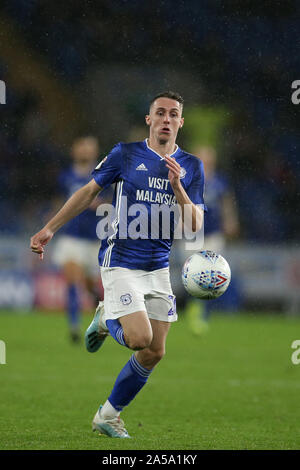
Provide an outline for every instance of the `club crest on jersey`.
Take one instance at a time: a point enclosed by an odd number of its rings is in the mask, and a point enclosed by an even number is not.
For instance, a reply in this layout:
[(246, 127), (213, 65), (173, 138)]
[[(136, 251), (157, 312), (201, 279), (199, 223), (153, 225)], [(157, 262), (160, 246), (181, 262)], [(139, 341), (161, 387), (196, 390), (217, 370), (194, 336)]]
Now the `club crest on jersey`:
[(180, 174), (180, 179), (183, 179), (185, 177), (186, 173), (186, 172), (185, 168), (181, 167)]
[(132, 298), (131, 294), (128, 293), (128, 294), (121, 295), (120, 297), (120, 301), (121, 301), (123, 305), (128, 305), (132, 302)]

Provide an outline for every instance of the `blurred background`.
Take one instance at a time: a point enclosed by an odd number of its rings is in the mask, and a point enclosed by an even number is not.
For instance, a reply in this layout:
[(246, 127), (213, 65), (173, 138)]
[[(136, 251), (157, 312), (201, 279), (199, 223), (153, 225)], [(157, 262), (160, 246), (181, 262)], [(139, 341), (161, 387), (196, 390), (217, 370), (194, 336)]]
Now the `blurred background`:
[[(183, 95), (185, 124), (177, 142), (182, 148), (202, 156), (205, 152), (213, 155), (219, 177), (213, 194), (224, 193), (231, 199), (231, 208), (216, 209), (220, 214), (214, 228), (223, 235), (222, 252), (232, 267), (232, 285), (214, 307), (222, 311), (274, 311), (292, 315), (298, 314), (300, 306), (299, 191), (300, 108), (291, 101), (291, 83), (299, 77), (299, 2), (289, 0), (274, 2), (253, 0), (211, 1), (207, 0), (171, 1), (104, 0), (75, 2), (71, 1), (11, 0), (0, 5), (0, 79), (6, 83), (6, 104), (1, 104), (0, 151), (1, 164), (0, 181), (0, 308), (13, 311), (63, 310), (65, 301), (65, 284), (63, 276), (52, 261), (50, 245), (42, 264), (29, 250), (29, 238), (41, 228), (59, 195), (57, 180), (61, 171), (70, 165), (70, 149), (77, 136), (91, 135), (99, 139), (99, 162), (116, 142), (142, 140), (148, 135), (144, 120), (150, 99), (161, 91), (174, 90)], [(177, 241), (172, 254), (172, 283), (180, 304), (186, 301), (180, 277), (181, 266), (190, 253)], [(94, 307), (91, 297), (85, 293), (84, 308), (89, 311)], [(222, 226), (230, 210), (234, 227)]]

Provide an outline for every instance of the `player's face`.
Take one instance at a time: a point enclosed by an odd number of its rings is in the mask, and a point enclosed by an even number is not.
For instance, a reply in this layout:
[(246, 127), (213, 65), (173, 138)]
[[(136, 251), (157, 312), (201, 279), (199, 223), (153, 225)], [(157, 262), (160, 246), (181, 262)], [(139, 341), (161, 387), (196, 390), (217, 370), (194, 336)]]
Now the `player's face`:
[(73, 144), (71, 153), (74, 161), (78, 163), (86, 163), (95, 161), (98, 157), (99, 150), (97, 141), (93, 138), (85, 138), (77, 141)]
[(179, 101), (164, 97), (160, 97), (151, 106), (149, 115), (146, 116), (146, 122), (150, 127), (150, 134), (159, 141), (163, 143), (173, 140), (175, 141), (177, 136), (178, 130), (183, 126), (184, 120), (182, 117), (182, 108)]

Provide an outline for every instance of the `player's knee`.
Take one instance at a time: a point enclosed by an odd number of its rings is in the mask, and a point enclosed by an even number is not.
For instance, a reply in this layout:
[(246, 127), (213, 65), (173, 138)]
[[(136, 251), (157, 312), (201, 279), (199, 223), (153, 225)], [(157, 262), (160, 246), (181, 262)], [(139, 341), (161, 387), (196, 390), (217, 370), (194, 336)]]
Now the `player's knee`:
[(157, 363), (156, 364), (162, 360), (165, 354), (166, 353), (165, 348), (161, 348), (151, 352), (153, 362)]
[(161, 347), (163, 348), (152, 350), (149, 348), (142, 352), (141, 361), (145, 368), (146, 367), (147, 367), (151, 369), (155, 367), (161, 360), (164, 357), (165, 353), (165, 348)]
[(152, 341), (152, 332), (146, 332), (148, 333), (132, 335), (128, 338), (126, 342), (130, 349), (135, 350), (135, 351), (144, 349), (149, 347)]

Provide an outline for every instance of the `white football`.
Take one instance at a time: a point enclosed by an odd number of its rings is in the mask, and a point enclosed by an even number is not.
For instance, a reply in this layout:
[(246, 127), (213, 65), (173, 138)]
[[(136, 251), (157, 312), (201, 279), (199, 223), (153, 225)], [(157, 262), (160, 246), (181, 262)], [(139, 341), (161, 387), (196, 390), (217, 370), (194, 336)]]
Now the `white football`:
[(215, 299), (221, 296), (227, 289), (230, 283), (231, 277), (231, 271), (228, 263), (223, 256), (212, 251), (204, 250), (195, 253), (188, 258), (185, 262), (182, 271), (182, 281), (185, 288), (190, 295), (202, 299)]

